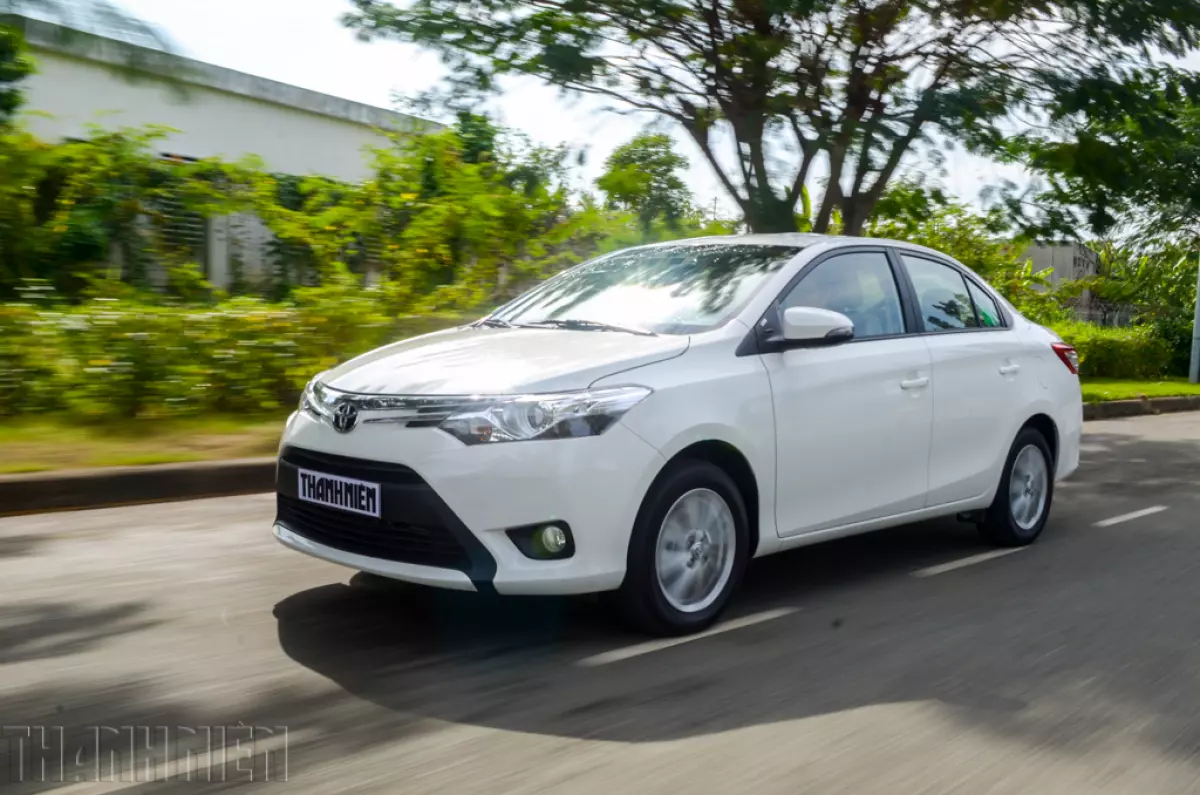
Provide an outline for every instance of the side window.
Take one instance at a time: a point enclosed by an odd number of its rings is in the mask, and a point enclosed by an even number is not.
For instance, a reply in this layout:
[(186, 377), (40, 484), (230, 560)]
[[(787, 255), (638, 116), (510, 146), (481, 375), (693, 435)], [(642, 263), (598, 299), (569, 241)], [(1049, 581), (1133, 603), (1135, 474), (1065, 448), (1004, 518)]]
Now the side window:
[(886, 256), (879, 252), (837, 254), (822, 262), (806, 275), (781, 302), (781, 307), (810, 306), (839, 312), (850, 318), (854, 325), (856, 338), (880, 337), (903, 334), (905, 330), (898, 289)]
[(943, 331), (978, 327), (978, 323), (965, 279), (958, 271), (951, 267), (932, 260), (902, 254), (902, 259), (912, 281), (917, 295), (918, 312), (926, 331)]
[(994, 299), (969, 280), (967, 280), (969, 292), (975, 306), (980, 326), (989, 328), (1003, 326), (1002, 315)]

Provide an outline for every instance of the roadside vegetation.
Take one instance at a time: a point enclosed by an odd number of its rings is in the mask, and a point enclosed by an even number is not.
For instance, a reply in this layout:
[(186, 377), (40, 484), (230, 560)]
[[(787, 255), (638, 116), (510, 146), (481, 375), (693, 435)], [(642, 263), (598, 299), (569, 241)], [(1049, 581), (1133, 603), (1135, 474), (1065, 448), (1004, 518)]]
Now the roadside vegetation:
[[(689, 192), (683, 175), (690, 164), (674, 138), (656, 127), (615, 149), (592, 186), (579, 179), (582, 151), (534, 144), (488, 117), (486, 98), (456, 85), (417, 106), (437, 109), (442, 128), (394, 140), (370, 154), (370, 178), (355, 184), (269, 173), (259, 162), (183, 161), (161, 157), (167, 129), (94, 129), (80, 141), (38, 141), (19, 121), (22, 81), (33, 66), (13, 32), (0, 49), (0, 453), (3, 471), (269, 454), (277, 434), (266, 429), (291, 410), (304, 383), (316, 372), (385, 342), (459, 324), (586, 258), (644, 242), (751, 231), (809, 230), (911, 240), (953, 255), (985, 277), (1030, 318), (1053, 328), (1079, 350), (1087, 400), (1194, 393), (1185, 381), (1200, 251), (1200, 180), (1187, 177), (1200, 161), (1200, 80), (1143, 60), (1128, 44), (1168, 41), (1151, 29), (1089, 32), (1112, 64), (1065, 62), (1058, 77), (1019, 99), (1004, 92), (1046, 73), (1022, 60), (954, 73), (951, 84), (925, 88), (941, 116), (927, 118), (888, 52), (906, 17), (858, 20), (865, 66), (874, 63), (888, 79), (838, 72), (840, 38), (806, 68), (829, 89), (788, 107), (776, 98), (740, 119), (719, 84), (689, 118), (675, 82), (640, 74), (637, 58), (619, 62), (629, 73), (605, 76), (546, 60), (532, 39), (505, 61), (491, 60), (486, 38), (507, 36), (501, 26), (467, 39), (430, 33), (454, 29), (453, 5), (429, 0), (402, 14), (383, 3), (361, 0), (347, 23), (366, 35), (400, 37), (431, 47), (490, 87), (508, 70), (535, 75), (571, 90), (601, 92), (682, 126), (720, 175), (738, 210), (726, 218)], [(205, 219), (254, 217), (271, 233), (265, 259), (253, 269), (236, 251), (226, 292), (208, 284), (193, 230)], [(1002, 162), (1022, 164), (1034, 179), (1026, 189), (995, 184), (977, 206), (950, 198), (938, 182), (939, 148), (956, 142)], [(741, 20), (723, 4), (728, 31), (743, 31), (737, 47), (700, 48), (701, 56), (728, 59), (722, 80), (747, 80), (761, 60), (786, 55), (746, 44), (774, 24), (802, 45), (796, 19)], [(1020, 256), (1032, 242), (1084, 241), (1102, 256), (1095, 278), (1053, 281)], [(566, 6), (541, 20), (563, 32), (555, 58), (590, 44), (565, 34), (582, 22)], [(781, 128), (796, 134), (792, 172), (763, 153)], [(846, 190), (830, 190), (807, 170), (819, 159), (836, 158)], [(671, 27), (691, 24), (682, 11), (659, 26), (625, 32), (636, 41), (672, 40)], [(1016, 112), (1040, 114), (1048, 123), (1015, 138), (998, 133)], [(965, 15), (957, 24), (984, 30), (1021, 30), (1022, 20), (991, 20)], [(740, 141), (733, 164), (710, 156), (723, 135)], [(971, 54), (939, 50), (929, 56), (962, 65)], [(836, 2), (827, 5), (830, 29), (845, 29)], [(860, 92), (883, 92), (855, 117)], [(1083, 296), (1091, 296), (1092, 314), (1077, 312)], [(1095, 307), (1114, 311), (1116, 322), (1096, 316)]]
[(210, 416), (122, 421), (88, 422), (60, 415), (10, 419), (0, 424), (0, 475), (23, 474), (54, 470), (117, 466), (134, 466), (269, 456), (277, 450), (286, 413), (250, 416)]
[(1173, 378), (1151, 381), (1125, 380), (1100, 378), (1083, 380), (1082, 388), (1084, 401), (1089, 403), (1119, 400), (1133, 400), (1150, 398), (1200, 395), (1200, 384), (1193, 384), (1183, 378)]

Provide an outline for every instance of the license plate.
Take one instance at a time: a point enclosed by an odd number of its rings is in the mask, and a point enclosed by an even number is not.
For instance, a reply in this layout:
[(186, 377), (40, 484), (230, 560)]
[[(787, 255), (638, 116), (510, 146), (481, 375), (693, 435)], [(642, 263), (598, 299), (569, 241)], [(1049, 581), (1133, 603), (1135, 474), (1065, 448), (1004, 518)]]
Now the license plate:
[(379, 518), (381, 498), (379, 484), (306, 470), (298, 468), (298, 495), (301, 500), (338, 509)]

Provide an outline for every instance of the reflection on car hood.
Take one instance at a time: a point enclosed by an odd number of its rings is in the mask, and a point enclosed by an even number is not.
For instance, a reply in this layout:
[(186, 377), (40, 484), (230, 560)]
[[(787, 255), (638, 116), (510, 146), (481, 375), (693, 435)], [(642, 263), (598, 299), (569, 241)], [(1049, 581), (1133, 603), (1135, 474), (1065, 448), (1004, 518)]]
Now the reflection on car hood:
[(321, 382), (337, 390), (368, 394), (415, 395), (458, 395), (561, 391), (586, 388), (595, 380), (629, 369), (678, 356), (688, 349), (689, 337), (673, 335), (643, 336), (619, 332), (575, 331), (558, 329), (461, 327), (398, 342), (362, 355), (326, 373)]

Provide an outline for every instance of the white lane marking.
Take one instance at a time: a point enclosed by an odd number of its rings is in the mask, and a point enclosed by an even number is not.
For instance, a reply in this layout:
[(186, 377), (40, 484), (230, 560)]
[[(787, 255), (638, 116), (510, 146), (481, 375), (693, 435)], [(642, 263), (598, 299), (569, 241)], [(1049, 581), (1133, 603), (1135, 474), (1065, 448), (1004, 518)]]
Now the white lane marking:
[(1096, 522), (1094, 526), (1099, 527), (1107, 527), (1158, 513), (1167, 510), (1167, 506), (1158, 505)]
[(786, 607), (766, 611), (721, 623), (703, 632), (684, 637), (650, 641), (605, 652), (578, 660), (576, 664), (582, 667), (594, 667), (620, 661), (735, 630), (783, 617), (796, 612), (798, 608)]
[(917, 577), (929, 577), (952, 571), (1025, 550), (1024, 546), (1015, 548), (995, 550), (970, 556), (953, 561), (916, 570), (912, 574)]

